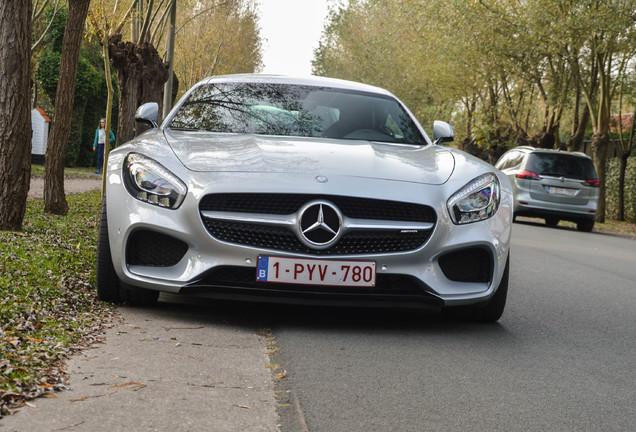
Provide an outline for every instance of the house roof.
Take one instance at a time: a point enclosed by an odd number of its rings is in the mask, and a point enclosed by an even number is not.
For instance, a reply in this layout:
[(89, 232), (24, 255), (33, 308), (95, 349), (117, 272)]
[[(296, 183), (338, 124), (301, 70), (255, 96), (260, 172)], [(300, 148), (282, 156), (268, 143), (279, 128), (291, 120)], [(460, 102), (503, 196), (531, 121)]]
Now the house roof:
[(47, 115), (45, 112), (45, 111), (38, 107), (34, 108), (34, 109), (38, 111), (46, 122), (51, 122), (51, 120)]

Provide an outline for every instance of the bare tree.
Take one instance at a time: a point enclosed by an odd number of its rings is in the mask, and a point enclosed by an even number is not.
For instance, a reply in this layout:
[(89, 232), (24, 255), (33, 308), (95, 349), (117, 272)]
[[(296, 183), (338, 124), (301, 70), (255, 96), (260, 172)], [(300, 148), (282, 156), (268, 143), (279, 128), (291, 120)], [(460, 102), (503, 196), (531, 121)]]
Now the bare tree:
[[(53, 10), (46, 27), (41, 33), (37, 41), (32, 44), (31, 50), (35, 51), (40, 48), (46, 36), (50, 30), (53, 23), (57, 14), (61, 7), (61, 0), (56, 0), (54, 5)], [(34, 7), (32, 15), (32, 22), (35, 23), (40, 17), (45, 10), (48, 5), (49, 7), (50, 0), (34, 0)]]
[(31, 120), (29, 106), (30, 92), (31, 20), (32, 0), (0, 1), (0, 65), (0, 230), (20, 230), (24, 219), (28, 191), (30, 186)]
[(65, 215), (68, 211), (68, 204), (65, 197), (64, 188), (64, 166), (67, 150), (75, 90), (75, 86), (79, 57), (80, 46), (84, 30), (84, 26), (90, 0), (70, 0), (65, 32), (63, 40), (59, 79), (56, 93), (55, 108), (55, 114), (49, 139), (46, 154), (44, 198), (45, 202), (45, 212), (61, 215)]

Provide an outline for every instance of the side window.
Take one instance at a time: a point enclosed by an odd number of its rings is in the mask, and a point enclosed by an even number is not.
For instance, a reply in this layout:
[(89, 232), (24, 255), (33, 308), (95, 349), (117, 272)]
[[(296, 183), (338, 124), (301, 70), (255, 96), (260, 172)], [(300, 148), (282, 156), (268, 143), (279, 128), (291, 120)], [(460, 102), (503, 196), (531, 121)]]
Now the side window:
[(510, 163), (511, 157), (514, 153), (508, 153), (503, 156), (501, 160), (497, 163), (496, 168), (502, 170), (506, 169), (510, 167)]
[(515, 152), (513, 157), (510, 162), (510, 167), (513, 168), (519, 168), (521, 165), (523, 161), (524, 157), (524, 153), (520, 152)]
[(524, 153), (519, 151), (510, 151), (505, 154), (499, 162), (498, 162), (496, 167), (501, 170), (512, 169), (516, 169), (520, 168), (524, 158)]

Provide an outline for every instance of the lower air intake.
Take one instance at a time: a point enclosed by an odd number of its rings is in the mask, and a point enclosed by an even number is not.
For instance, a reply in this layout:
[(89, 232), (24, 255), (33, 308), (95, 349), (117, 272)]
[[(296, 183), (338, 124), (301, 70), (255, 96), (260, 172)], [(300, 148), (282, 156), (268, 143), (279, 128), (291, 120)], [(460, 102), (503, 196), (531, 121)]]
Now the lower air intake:
[(176, 265), (184, 256), (188, 249), (187, 244), (180, 240), (164, 234), (147, 230), (138, 230), (131, 234), (128, 240), (126, 256), (127, 264), (132, 265), (159, 267), (168, 267)]
[(487, 283), (492, 280), (493, 264), (491, 253), (487, 249), (481, 248), (470, 248), (451, 252), (444, 255), (439, 259), (439, 264), (444, 274), (449, 280), (457, 282), (464, 282)]

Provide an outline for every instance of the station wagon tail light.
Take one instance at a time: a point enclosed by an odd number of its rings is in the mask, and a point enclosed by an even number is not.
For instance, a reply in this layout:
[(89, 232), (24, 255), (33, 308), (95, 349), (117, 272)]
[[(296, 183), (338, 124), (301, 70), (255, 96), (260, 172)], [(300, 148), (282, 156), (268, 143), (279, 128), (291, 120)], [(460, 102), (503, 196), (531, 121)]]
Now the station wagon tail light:
[(152, 205), (173, 209), (177, 209), (181, 204), (187, 193), (187, 187), (178, 177), (156, 161), (139, 153), (129, 153), (126, 158), (123, 167), (123, 171), (124, 183), (129, 193), (138, 200), (146, 202)]
[(447, 203), (450, 215), (454, 223), (460, 225), (486, 220), (494, 215), (499, 207), (500, 199), (500, 186), (499, 181), (496, 175), (492, 173), (488, 173), (474, 179), (464, 186), (451, 196)]
[(600, 183), (598, 179), (589, 179), (591, 180), (587, 180), (584, 184), (591, 187), (600, 187)]
[(524, 170), (516, 174), (516, 177), (522, 179), (536, 180), (540, 180), (541, 178), (535, 173), (528, 171)]

